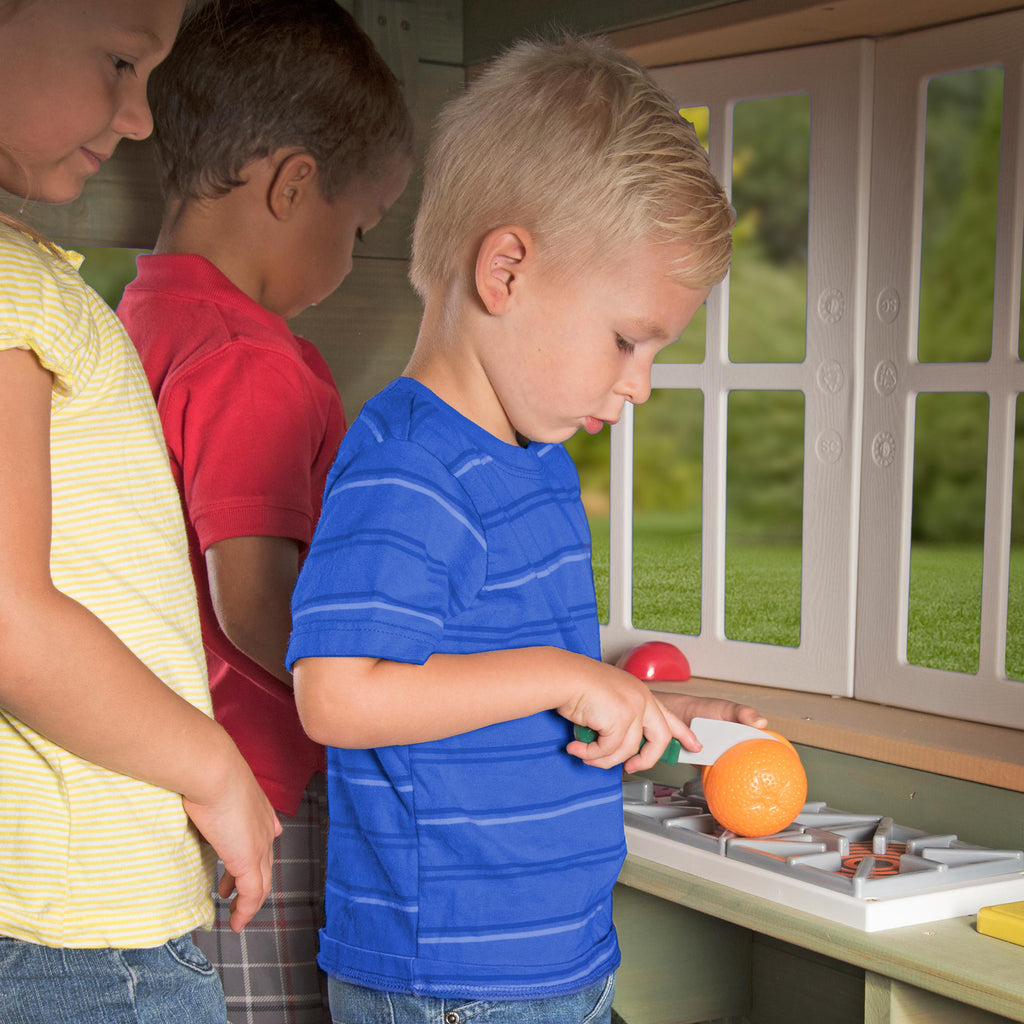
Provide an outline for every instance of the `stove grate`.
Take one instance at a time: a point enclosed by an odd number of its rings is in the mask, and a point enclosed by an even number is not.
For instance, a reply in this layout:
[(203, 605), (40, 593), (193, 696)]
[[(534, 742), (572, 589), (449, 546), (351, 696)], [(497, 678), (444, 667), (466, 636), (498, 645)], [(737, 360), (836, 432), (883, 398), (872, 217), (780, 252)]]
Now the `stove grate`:
[[(1008, 883), (1011, 892), (1024, 891), (1024, 850), (995, 850), (963, 842), (954, 834), (933, 835), (896, 824), (891, 817), (843, 811), (817, 801), (808, 802), (792, 825), (778, 834), (753, 840), (723, 830), (709, 813), (698, 778), (677, 789), (643, 781), (624, 782), (624, 815), (631, 851), (642, 846), (642, 854), (688, 870), (682, 850), (688, 848), (785, 877), (801, 889), (806, 886), (865, 904), (887, 902), (890, 912), (901, 897), (907, 897), (907, 907), (920, 905), (922, 901), (909, 898), (947, 891), (956, 893), (948, 905), (958, 912), (943, 912), (937, 902), (934, 911), (914, 910), (915, 920), (934, 920), (963, 913), (966, 886), (984, 893), (986, 883)], [(714, 870), (715, 879), (730, 884), (726, 865)], [(644, 833), (672, 841), (670, 845), (639, 840)], [(748, 878), (750, 873), (739, 871), (739, 878)], [(771, 885), (764, 887), (771, 899)], [(891, 912), (884, 919), (897, 920)], [(795, 891), (787, 882), (786, 893)], [(788, 894), (779, 902), (791, 902)]]

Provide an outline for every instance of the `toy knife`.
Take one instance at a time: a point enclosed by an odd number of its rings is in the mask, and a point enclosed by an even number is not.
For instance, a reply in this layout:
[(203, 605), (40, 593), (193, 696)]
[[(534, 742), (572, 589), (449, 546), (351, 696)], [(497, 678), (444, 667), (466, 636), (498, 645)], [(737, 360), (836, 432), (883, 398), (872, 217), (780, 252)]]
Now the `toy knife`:
[[(669, 764), (688, 763), (703, 765), (713, 764), (723, 752), (739, 743), (751, 739), (767, 739), (779, 741), (764, 730), (734, 722), (702, 718), (694, 718), (690, 723), (690, 728), (702, 745), (702, 749), (696, 753), (685, 749), (677, 739), (673, 738), (659, 758), (660, 762)], [(589, 728), (576, 725), (574, 731), (576, 739), (586, 743), (594, 742), (598, 734)]]

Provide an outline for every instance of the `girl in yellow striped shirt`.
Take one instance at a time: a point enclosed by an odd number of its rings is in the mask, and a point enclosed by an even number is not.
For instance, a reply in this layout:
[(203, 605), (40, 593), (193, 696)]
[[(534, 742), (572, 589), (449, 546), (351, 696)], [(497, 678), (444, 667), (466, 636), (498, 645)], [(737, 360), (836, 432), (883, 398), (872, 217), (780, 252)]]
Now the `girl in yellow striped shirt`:
[[(241, 929), (268, 893), (276, 817), (240, 754), (210, 713), (205, 664), (179, 504), (146, 378), (120, 322), (76, 272), (81, 258), (35, 238), (8, 216), (0, 221), (0, 1022), (225, 1021), (220, 981), (187, 935), (210, 922), (213, 849), (227, 865), (221, 895), (236, 889), (231, 925)], [(145, 93), (147, 76), (171, 46), (186, 0), (0, 0), (0, 187), (28, 202), (71, 202), (123, 137), (144, 138), (152, 128)]]

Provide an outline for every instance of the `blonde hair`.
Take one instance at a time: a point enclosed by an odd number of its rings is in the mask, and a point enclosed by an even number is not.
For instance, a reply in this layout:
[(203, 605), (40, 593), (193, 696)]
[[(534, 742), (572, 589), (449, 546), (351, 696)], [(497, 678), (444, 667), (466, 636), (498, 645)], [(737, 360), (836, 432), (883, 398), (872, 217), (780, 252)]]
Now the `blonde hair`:
[(52, 249), (54, 245), (46, 237), (19, 219), (0, 210), (0, 224), (4, 224), (27, 235), (36, 241)]
[[(0, 209), (0, 223), (24, 234), (56, 256), (60, 255), (60, 248), (45, 235), (18, 217)], [(7, 195), (13, 195), (0, 187), (0, 198)], [(23, 197), (23, 201), (21, 205), (23, 209), (28, 200)]]
[(470, 269), (468, 262), (488, 231), (502, 224), (517, 224), (530, 230), (552, 260), (584, 259), (609, 238), (618, 246), (646, 240), (686, 243), (687, 255), (670, 269), (673, 276), (692, 288), (707, 287), (723, 279), (729, 264), (734, 213), (692, 128), (669, 98), (640, 66), (604, 41), (567, 38), (552, 42), (528, 41), (517, 44), (489, 65), (464, 93), (443, 108), (425, 164), (423, 197), (414, 230), (410, 279), (422, 298), (433, 284), (445, 285)]

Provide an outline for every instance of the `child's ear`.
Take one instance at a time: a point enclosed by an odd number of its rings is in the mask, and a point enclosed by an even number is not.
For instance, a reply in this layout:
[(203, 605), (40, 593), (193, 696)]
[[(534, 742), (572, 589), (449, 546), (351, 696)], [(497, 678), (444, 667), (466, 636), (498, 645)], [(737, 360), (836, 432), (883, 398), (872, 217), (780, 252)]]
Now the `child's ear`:
[(475, 268), (475, 283), (476, 289), (487, 311), (493, 315), (498, 315), (506, 311), (513, 300), (525, 270), (535, 259), (533, 242), (529, 232), (518, 226), (503, 226), (491, 230), (485, 237), (478, 250)]
[(271, 178), (267, 199), (272, 214), (279, 220), (289, 220), (311, 188), (320, 188), (316, 182), (317, 166), (315, 159), (306, 152), (290, 153), (281, 158)]

